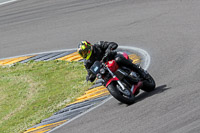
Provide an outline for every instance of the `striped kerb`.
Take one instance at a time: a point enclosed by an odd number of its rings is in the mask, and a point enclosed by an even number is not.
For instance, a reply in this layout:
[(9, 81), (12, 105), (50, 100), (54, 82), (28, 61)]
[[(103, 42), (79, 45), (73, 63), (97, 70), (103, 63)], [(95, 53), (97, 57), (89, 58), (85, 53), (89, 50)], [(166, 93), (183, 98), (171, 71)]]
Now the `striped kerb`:
[(12, 58), (8, 59), (0, 60), (0, 65), (10, 65), (21, 61), (25, 60), (34, 56), (34, 55), (30, 56), (26, 56), (22, 57)]
[[(68, 103), (64, 109), (59, 111), (52, 116), (46, 119), (41, 121), (42, 122), (36, 125), (31, 128), (27, 129), (24, 133), (44, 133), (66, 122), (76, 115), (77, 115), (83, 112), (92, 107), (96, 104), (104, 100), (110, 95), (109, 92), (106, 87), (102, 86), (97, 86), (96, 88), (95, 84), (93, 88), (86, 91), (85, 91), (84, 95), (80, 96), (75, 100), (76, 101), (69, 104)], [(23, 63), (25, 63), (31, 60), (38, 61), (58, 60), (71, 61), (80, 61), (84, 59), (76, 52), (74, 51), (64, 51), (62, 52), (53, 52), (41, 54), (36, 55), (19, 57), (0, 60), (0, 65), (11, 65), (18, 62)], [(137, 64), (141, 62), (141, 58), (138, 55), (134, 54), (129, 54), (129, 58), (132, 60), (134, 64)], [(58, 117), (63, 115), (65, 117), (61, 119), (57, 118)]]

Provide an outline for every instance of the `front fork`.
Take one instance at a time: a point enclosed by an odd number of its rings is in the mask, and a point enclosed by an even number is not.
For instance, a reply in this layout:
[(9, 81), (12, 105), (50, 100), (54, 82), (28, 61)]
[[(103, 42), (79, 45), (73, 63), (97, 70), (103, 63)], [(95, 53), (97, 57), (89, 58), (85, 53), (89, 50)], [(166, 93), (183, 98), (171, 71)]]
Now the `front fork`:
[(117, 81), (118, 85), (119, 84), (123, 91), (126, 89), (119, 79), (115, 76), (117, 75), (113, 75), (115, 74), (106, 66), (105, 66), (107, 70), (108, 70), (112, 77), (106, 84), (106, 88), (112, 81)]
[[(112, 77), (106, 84), (106, 88), (111, 82), (116, 81), (118, 82), (116, 83), (118, 83), (120, 87), (119, 91), (128, 96), (131, 96), (131, 92), (127, 89), (125, 87), (122, 83), (116, 76), (117, 75), (113, 75), (115, 74), (106, 66), (105, 66), (111, 75)], [(133, 86), (132, 86), (131, 90), (135, 87)]]

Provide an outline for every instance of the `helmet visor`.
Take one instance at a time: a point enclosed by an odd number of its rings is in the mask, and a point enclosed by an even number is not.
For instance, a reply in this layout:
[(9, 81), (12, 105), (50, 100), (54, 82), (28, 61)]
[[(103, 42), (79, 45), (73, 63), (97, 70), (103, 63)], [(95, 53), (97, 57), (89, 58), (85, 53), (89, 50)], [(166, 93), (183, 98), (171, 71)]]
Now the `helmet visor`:
[(78, 51), (81, 56), (81, 57), (86, 58), (87, 56), (88, 51), (85, 49), (84, 50), (80, 49), (78, 50), (80, 51)]

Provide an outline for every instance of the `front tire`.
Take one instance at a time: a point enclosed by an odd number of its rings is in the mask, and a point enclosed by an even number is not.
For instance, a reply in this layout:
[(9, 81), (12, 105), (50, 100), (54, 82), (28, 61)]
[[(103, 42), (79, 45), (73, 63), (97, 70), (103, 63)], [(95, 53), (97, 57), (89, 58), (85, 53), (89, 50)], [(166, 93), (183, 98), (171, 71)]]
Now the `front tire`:
[(135, 96), (131, 94), (131, 96), (130, 97), (126, 96), (121, 92), (119, 91), (118, 87), (120, 87), (117, 82), (112, 82), (111, 84), (107, 86), (107, 88), (111, 95), (119, 101), (126, 104), (131, 104), (135, 102)]

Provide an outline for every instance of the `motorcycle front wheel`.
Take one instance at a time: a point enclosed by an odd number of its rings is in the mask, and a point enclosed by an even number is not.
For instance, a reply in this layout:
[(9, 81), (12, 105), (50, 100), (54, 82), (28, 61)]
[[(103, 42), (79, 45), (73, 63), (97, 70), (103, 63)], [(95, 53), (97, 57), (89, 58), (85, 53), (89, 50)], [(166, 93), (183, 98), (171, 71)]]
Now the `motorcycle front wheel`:
[(128, 96), (124, 95), (121, 91), (118, 90), (121, 89), (120, 85), (116, 82), (112, 82), (111, 84), (107, 86), (107, 88), (110, 93), (114, 98), (123, 103), (127, 104), (131, 104), (135, 102), (135, 96), (131, 94), (132, 95)]

